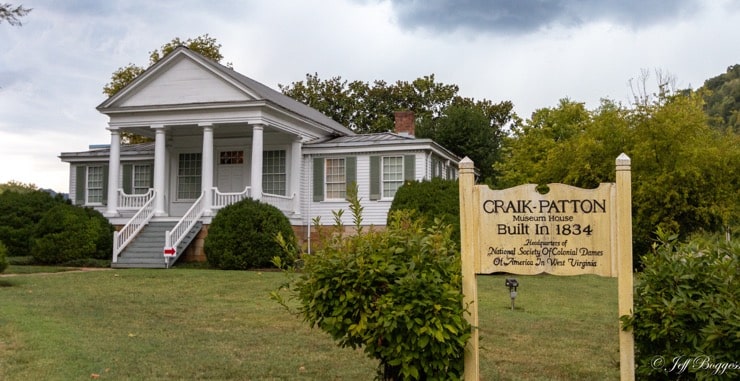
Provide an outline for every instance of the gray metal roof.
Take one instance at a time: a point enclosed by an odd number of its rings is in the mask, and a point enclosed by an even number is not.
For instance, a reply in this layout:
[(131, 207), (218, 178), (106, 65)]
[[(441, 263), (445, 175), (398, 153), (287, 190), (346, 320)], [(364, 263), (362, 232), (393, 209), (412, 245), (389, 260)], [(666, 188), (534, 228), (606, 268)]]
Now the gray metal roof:
[[(120, 146), (120, 154), (122, 157), (131, 156), (154, 155), (154, 142), (146, 142), (148, 143), (130, 144), (124, 144)], [(106, 147), (104, 148), (96, 148), (85, 151), (75, 152), (62, 152), (59, 157), (62, 159), (81, 158), (109, 157), (110, 153), (110, 147)]]

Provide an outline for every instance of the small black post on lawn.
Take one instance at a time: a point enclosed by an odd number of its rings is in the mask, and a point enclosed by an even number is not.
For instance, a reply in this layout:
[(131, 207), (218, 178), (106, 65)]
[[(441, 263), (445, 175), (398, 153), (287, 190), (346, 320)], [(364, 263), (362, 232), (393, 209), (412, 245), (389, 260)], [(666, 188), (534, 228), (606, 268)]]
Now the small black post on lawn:
[(509, 288), (510, 295), (511, 301), (511, 310), (514, 311), (515, 307), (515, 300), (517, 293), (518, 281), (514, 278), (506, 278), (505, 282), (505, 286)]

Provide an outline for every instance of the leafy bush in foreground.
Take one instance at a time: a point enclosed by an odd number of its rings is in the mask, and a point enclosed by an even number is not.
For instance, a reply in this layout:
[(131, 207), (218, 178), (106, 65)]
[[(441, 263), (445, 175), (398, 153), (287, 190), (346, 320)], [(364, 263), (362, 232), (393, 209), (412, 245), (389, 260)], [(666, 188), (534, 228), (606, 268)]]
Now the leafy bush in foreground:
[(273, 206), (251, 199), (246, 199), (221, 209), (213, 220), (204, 243), (204, 249), (209, 263), (217, 268), (224, 269), (246, 270), (252, 268), (272, 267), (272, 258), (283, 253), (275, 238), (278, 233), (283, 237), (291, 242), (295, 242), (295, 235), (288, 219), (282, 212)]
[[(638, 379), (653, 380), (678, 379), (736, 379), (740, 374), (740, 369), (726, 369), (722, 374), (706, 368), (711, 365), (734, 364), (737, 368), (740, 354), (740, 243), (721, 240), (696, 239), (686, 244), (678, 244), (675, 236), (658, 230), (659, 244), (654, 245), (653, 252), (643, 257), (644, 270), (637, 278), (634, 300), (634, 314), (632, 318), (622, 317), (623, 322), (634, 330)], [(686, 361), (687, 366), (682, 370), (679, 365)]]
[[(379, 377), (385, 380), (458, 380), (463, 372), (464, 347), (472, 329), (465, 319), (461, 288), (461, 273), (459, 252), (450, 237), (451, 228), (440, 224), (427, 228), (408, 211), (393, 212), (384, 231), (364, 231), (361, 225), (361, 207), (355, 193), (351, 203), (357, 234), (345, 236), (340, 225), (325, 247), (311, 255), (303, 255), (304, 266), (302, 274), (296, 282), (288, 285), (300, 304), (298, 314), (313, 326), (317, 326), (331, 335), (340, 347), (363, 348), (368, 356), (379, 360)], [(277, 291), (271, 295), (285, 305), (285, 301)]]

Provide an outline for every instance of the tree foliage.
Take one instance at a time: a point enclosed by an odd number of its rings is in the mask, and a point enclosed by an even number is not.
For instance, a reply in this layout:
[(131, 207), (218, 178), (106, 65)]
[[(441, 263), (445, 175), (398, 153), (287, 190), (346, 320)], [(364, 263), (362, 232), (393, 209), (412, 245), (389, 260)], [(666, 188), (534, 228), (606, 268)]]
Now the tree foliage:
[(0, 193), (7, 191), (12, 191), (20, 193), (26, 193), (35, 191), (39, 190), (35, 184), (29, 183), (28, 184), (13, 180), (6, 183), (0, 184)]
[[(183, 46), (217, 62), (221, 61), (223, 57), (220, 51), (221, 46), (216, 39), (206, 34), (195, 38), (190, 38), (184, 41), (177, 37), (161, 46), (159, 50), (154, 50), (149, 53), (149, 68), (165, 56), (173, 51), (179, 46)], [(103, 87), (103, 93), (109, 97), (112, 97), (147, 69), (130, 62), (128, 65), (119, 68), (112, 74), (111, 81)]]
[(316, 109), (358, 133), (374, 133), (394, 130), (394, 112), (404, 110), (414, 112), (417, 127), (416, 135), (421, 138), (430, 138), (459, 156), (468, 156), (477, 162), (483, 177), (493, 176), (492, 164), (498, 157), (504, 127), (516, 117), (511, 102), (507, 101), (496, 103), (486, 100), (478, 101), (458, 95), (458, 87), (437, 82), (433, 74), (410, 81), (398, 81), (391, 84), (376, 79), (372, 84), (360, 81), (349, 82), (337, 76), (323, 81), (317, 74), (306, 74), (306, 80), (278, 86), (283, 93)]
[[(154, 50), (149, 53), (149, 67), (155, 64), (161, 59), (173, 51), (179, 46), (183, 46), (217, 62), (221, 61), (223, 57), (220, 51), (221, 46), (216, 39), (207, 34), (194, 38), (190, 38), (184, 41), (177, 37), (161, 46), (158, 50)], [(102, 92), (109, 97), (115, 95), (145, 71), (147, 69), (130, 62), (128, 65), (119, 68), (112, 73), (110, 82), (105, 85)], [(123, 131), (122, 136), (122, 142), (130, 144), (145, 142), (151, 140), (140, 136)]]
[(717, 76), (706, 80), (702, 88), (705, 102), (705, 109), (708, 116), (710, 125), (716, 129), (733, 131), (735, 133), (740, 133), (740, 64), (736, 64), (728, 67), (726, 73)]
[(503, 161), (495, 166), (501, 173), (496, 186), (508, 187), (524, 183), (542, 184), (559, 182), (586, 188), (596, 187), (600, 182), (614, 182), (614, 160), (622, 151), (632, 158), (634, 239), (636, 256), (647, 252), (656, 227), (680, 231), (682, 237), (699, 230), (716, 231), (728, 226), (737, 226), (740, 213), (740, 141), (737, 134), (719, 132), (708, 127), (701, 96), (692, 92), (673, 93), (665, 92), (650, 101), (638, 102), (631, 108), (626, 108), (605, 99), (599, 108), (589, 112), (581, 103), (563, 99), (557, 107), (537, 110), (522, 126), (514, 128), (512, 136), (506, 139)]
[(509, 102), (503, 102), (496, 104), (486, 100), (477, 102), (473, 100), (458, 97), (454, 99), (452, 103), (443, 110), (439, 116), (427, 121), (419, 127), (417, 135), (422, 138), (430, 138), (459, 156), (467, 156), (476, 163), (484, 181), (492, 181), (495, 174), (493, 164), (500, 159), (501, 147), (505, 134), (503, 128), (511, 119), (513, 105)]
[(13, 26), (22, 26), (21, 18), (29, 14), (32, 10), (32, 8), (26, 8), (21, 5), (14, 6), (10, 3), (0, 3), (0, 24), (4, 21)]

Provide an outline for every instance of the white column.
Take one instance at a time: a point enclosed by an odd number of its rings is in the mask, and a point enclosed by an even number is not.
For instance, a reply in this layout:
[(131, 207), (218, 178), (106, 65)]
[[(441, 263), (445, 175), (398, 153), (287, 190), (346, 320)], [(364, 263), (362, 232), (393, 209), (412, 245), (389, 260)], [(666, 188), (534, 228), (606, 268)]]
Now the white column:
[(214, 155), (213, 144), (213, 126), (209, 123), (198, 124), (203, 128), (202, 168), (202, 174), (201, 179), (202, 189), (205, 193), (204, 215), (208, 216), (212, 215), (212, 209), (213, 202), (212, 198), (213, 194), (213, 168), (214, 164), (213, 159)]
[(263, 125), (253, 125), (252, 150), (251, 173), (251, 194), (253, 199), (260, 200), (262, 195), (262, 172), (263, 150)]
[(301, 174), (302, 152), (302, 140), (300, 135), (293, 140), (291, 147), (291, 163), (290, 188), (290, 192), (294, 197), (294, 207), (293, 211), (295, 215), (300, 215), (300, 184)]
[(154, 172), (153, 185), (155, 192), (154, 210), (155, 216), (165, 216), (165, 189), (167, 182), (165, 177), (166, 145), (166, 133), (164, 125), (152, 125), (151, 128), (155, 130), (155, 144), (154, 167)]
[(119, 216), (118, 210), (118, 198), (120, 159), (120, 135), (117, 129), (110, 128), (111, 138), (109, 162), (108, 174), (107, 207), (104, 215), (107, 217), (115, 217)]

